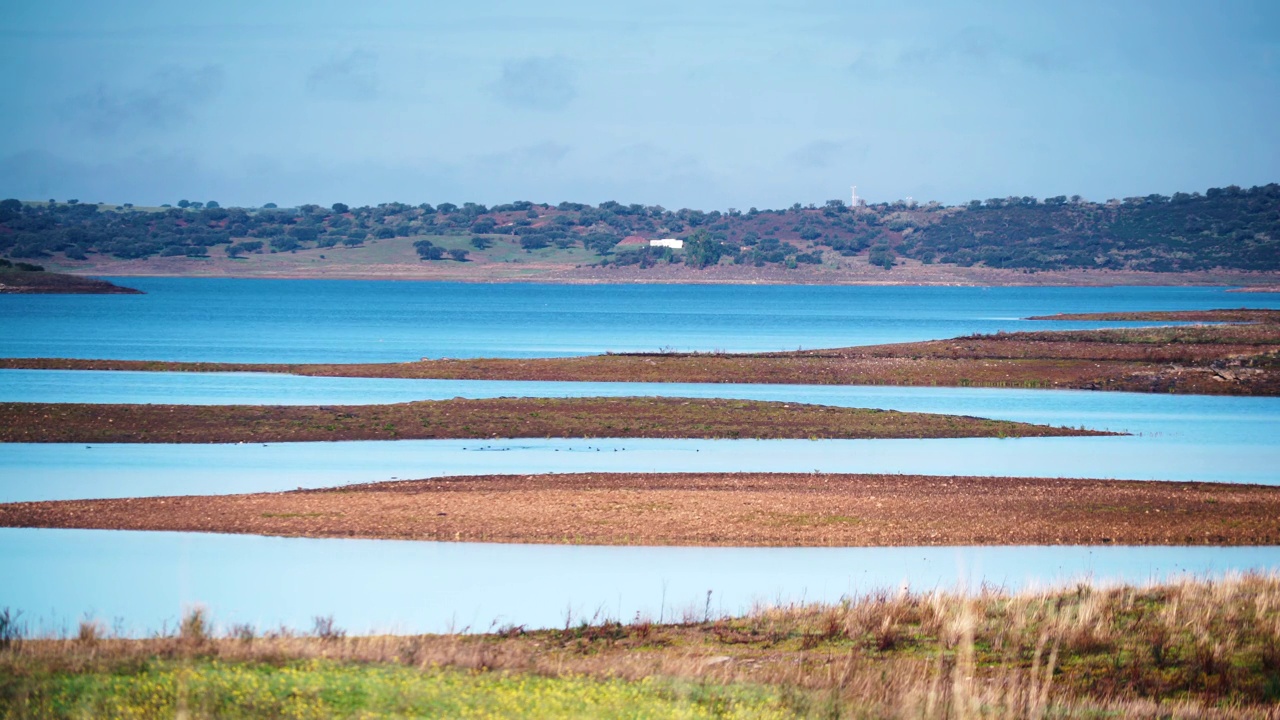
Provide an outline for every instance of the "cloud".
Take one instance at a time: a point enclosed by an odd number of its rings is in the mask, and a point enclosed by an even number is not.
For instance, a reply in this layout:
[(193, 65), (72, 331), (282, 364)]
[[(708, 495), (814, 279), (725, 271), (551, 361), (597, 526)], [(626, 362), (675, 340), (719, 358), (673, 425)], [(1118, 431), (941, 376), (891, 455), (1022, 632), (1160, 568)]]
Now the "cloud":
[(847, 144), (828, 140), (817, 140), (801, 147), (789, 154), (789, 160), (798, 165), (813, 168), (825, 168), (831, 165), (835, 156), (842, 154)]
[(552, 111), (564, 109), (577, 95), (573, 68), (569, 61), (561, 57), (529, 57), (504, 61), (501, 75), (493, 88), (495, 96), (503, 103), (513, 108)]
[(374, 99), (378, 92), (378, 86), (376, 69), (377, 55), (363, 50), (357, 49), (343, 56), (333, 58), (313, 68), (308, 75), (306, 82), (306, 91), (322, 97), (351, 101), (366, 101)]
[(225, 167), (186, 153), (144, 151), (101, 160), (66, 157), (43, 151), (28, 151), (0, 157), (0, 196), (26, 199), (67, 198), (114, 203), (131, 202), (140, 205), (173, 203), (182, 198), (217, 201), (223, 205), (259, 206), (268, 201), (287, 206), (303, 203), (329, 204), (339, 201), (355, 205), (401, 200), (440, 202), (444, 198), (459, 202), (483, 199), (488, 177), (466, 186), (453, 167), (426, 158), (389, 163), (375, 161), (341, 162), (326, 158), (277, 160), (265, 158), (239, 159)]
[(570, 146), (550, 141), (516, 148), (503, 152), (486, 155), (480, 161), (487, 166), (499, 166), (504, 168), (519, 167), (537, 167), (541, 168), (557, 164), (567, 156), (572, 149)]
[(841, 141), (825, 139), (819, 139), (801, 146), (787, 155), (787, 162), (805, 169), (823, 169), (846, 165), (852, 161), (866, 160), (870, 148), (865, 145), (846, 140)]
[(69, 121), (98, 136), (111, 137), (138, 132), (172, 129), (193, 120), (197, 109), (211, 100), (222, 90), (224, 72), (221, 66), (212, 65), (194, 69), (168, 67), (157, 72), (145, 86), (132, 88), (111, 87), (101, 83), (91, 91), (73, 97), (62, 104), (63, 115)]
[(883, 49), (862, 51), (849, 65), (849, 69), (857, 74), (883, 75), (937, 71), (1017, 71), (1037, 73), (1048, 73), (1066, 69), (1070, 63), (1060, 54), (1041, 48), (1027, 48), (999, 33), (985, 27), (968, 27), (928, 45), (916, 45), (896, 50)]

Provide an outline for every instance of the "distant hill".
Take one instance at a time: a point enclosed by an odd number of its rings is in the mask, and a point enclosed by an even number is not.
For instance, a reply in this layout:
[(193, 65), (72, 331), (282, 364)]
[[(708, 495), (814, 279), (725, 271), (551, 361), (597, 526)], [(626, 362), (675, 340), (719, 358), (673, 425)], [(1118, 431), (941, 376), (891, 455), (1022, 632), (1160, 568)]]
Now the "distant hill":
[[(851, 208), (840, 201), (775, 210), (700, 211), (608, 202), (595, 206), (566, 202), (554, 205), (519, 202), (495, 206), (387, 203), (372, 207), (222, 208), (215, 203), (180, 203), (183, 207), (144, 208), (67, 202), (0, 201), (0, 254), (14, 259), (171, 258), (229, 258), (330, 248), (359, 249), (380, 239), (411, 238), (419, 260), (426, 263), (511, 262), (511, 254), (563, 249), (569, 263), (640, 268), (681, 264), (695, 268), (726, 264), (786, 268), (840, 263), (842, 258), (856, 258), (889, 271), (905, 257), (924, 263), (1039, 271), (1093, 269), (1170, 273), (1213, 270), (1280, 271), (1280, 184), (1244, 189), (1233, 186), (1188, 194), (1152, 195), (1095, 203), (1073, 198), (1000, 198), (954, 206), (897, 202)], [(647, 239), (684, 238), (684, 249), (649, 247)]]

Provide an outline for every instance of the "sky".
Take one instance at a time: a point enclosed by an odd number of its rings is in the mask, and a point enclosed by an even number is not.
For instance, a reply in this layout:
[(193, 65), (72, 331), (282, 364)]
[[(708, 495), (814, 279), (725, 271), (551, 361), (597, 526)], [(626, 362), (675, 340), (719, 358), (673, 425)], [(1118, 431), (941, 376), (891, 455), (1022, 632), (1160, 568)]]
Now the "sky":
[(713, 210), (781, 207), (849, 198), (851, 184), (872, 203), (909, 198), (953, 204), (992, 197), (1080, 195), (1093, 200), (1280, 182), (1280, 1), (858, 2), (853, 0), (576, 2), (280, 0), (269, 2), (7, 0), (0, 31), (0, 196), (152, 205), (188, 199), (240, 206), (391, 202), (616, 202)]

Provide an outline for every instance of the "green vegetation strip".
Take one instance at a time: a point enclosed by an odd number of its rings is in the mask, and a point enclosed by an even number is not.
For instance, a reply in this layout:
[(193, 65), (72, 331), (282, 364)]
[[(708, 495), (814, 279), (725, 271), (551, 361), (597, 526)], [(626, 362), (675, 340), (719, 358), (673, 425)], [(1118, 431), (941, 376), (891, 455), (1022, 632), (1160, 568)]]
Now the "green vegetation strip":
[(345, 406), (217, 406), (0, 403), (0, 442), (167, 443), (212, 443), (454, 438), (612, 437), (627, 438), (921, 438), (1107, 435), (1111, 433), (957, 416), (758, 401), (643, 397), (639, 398), (534, 398), (460, 399), (381, 405)]
[(83, 672), (53, 671), (0, 680), (0, 703), (6, 706), (5, 717), (78, 718), (91, 717), (294, 718), (442, 717), (446, 718), (791, 718), (773, 691), (744, 686), (710, 686), (657, 681), (599, 680), (581, 677), (543, 677), (529, 674), (481, 673), (435, 668), (424, 671), (398, 665), (345, 663), (323, 660), (282, 663), (231, 663), (202, 659), (191, 662), (148, 660), (131, 667)]

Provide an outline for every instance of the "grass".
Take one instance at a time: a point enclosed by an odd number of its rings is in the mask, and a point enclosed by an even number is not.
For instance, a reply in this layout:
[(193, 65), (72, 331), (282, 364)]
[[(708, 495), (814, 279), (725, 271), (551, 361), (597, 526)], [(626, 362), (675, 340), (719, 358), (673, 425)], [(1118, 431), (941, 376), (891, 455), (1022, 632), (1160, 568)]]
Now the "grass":
[(1280, 577), (1251, 575), (1208, 581), (1188, 579), (1154, 586), (1081, 586), (1012, 595), (984, 588), (976, 593), (874, 593), (834, 605), (763, 606), (741, 617), (713, 617), (708, 608), (690, 608), (681, 622), (594, 622), (535, 632), (512, 626), (489, 634), (349, 637), (320, 621), (311, 635), (238, 627), (216, 637), (203, 614), (188, 617), (178, 632), (137, 641), (107, 637), (95, 626), (66, 638), (16, 638), (0, 646), (0, 710), (4, 717), (162, 716), (381, 717), (427, 716), (458, 717), (600, 717), (1063, 717), (1274, 717), (1280, 697)]
[[(223, 246), (214, 247), (207, 258), (151, 258), (131, 261), (99, 256), (86, 263), (64, 263), (64, 269), (89, 267), (99, 274), (164, 274), (198, 276), (313, 277), (394, 279), (398, 278), (476, 280), (517, 280), (532, 273), (549, 280), (551, 274), (598, 262), (601, 256), (581, 247), (559, 249), (554, 246), (526, 253), (512, 236), (490, 235), (495, 244), (485, 251), (478, 250), (470, 244), (471, 234), (461, 235), (424, 235), (367, 240), (358, 247), (333, 246), (308, 248), (294, 251), (252, 253), (233, 259), (225, 255)], [(421, 260), (412, 244), (418, 240), (427, 240), (446, 250), (461, 249), (469, 251), (469, 262)]]
[(202, 658), (193, 661), (145, 660), (134, 667), (79, 673), (52, 672), (27, 679), (31, 692), (13, 699), (9, 714), (54, 718), (110, 717), (125, 718), (358, 718), (381, 717), (507, 718), (791, 718), (776, 693), (745, 686), (720, 686), (647, 680), (633, 681), (568, 676), (551, 678), (528, 673), (480, 672), (441, 668), (418, 669), (393, 664), (345, 663), (321, 659), (275, 663), (222, 661)]

